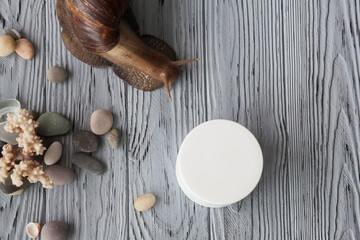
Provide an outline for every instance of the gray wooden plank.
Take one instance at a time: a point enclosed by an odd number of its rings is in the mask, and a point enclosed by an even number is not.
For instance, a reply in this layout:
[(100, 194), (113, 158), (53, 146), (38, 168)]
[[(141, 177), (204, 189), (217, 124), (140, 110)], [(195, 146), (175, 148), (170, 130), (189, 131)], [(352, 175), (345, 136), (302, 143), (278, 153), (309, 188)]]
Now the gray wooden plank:
[(247, 1), (237, 2), (209, 1), (206, 6), (209, 18), (205, 19), (215, 32), (208, 32), (206, 39), (208, 49), (214, 49), (212, 56), (219, 56), (222, 61), (216, 60), (210, 61), (208, 90), (209, 118), (228, 118), (244, 124), (255, 134), (263, 148), (265, 165), (262, 179), (256, 190), (240, 203), (227, 208), (210, 211), (212, 239), (356, 239), (360, 236), (359, 213), (359, 158), (358, 154), (359, 130), (358, 116), (359, 98), (359, 72), (358, 63), (359, 53), (358, 28), (359, 5), (357, 1), (321, 1), (320, 7), (316, 2), (286, 1)]
[[(152, 93), (144, 93), (129, 87), (128, 92), (129, 178), (129, 219), (129, 235), (131, 239), (209, 239), (208, 216), (208, 209), (198, 206), (185, 197), (178, 186), (175, 174), (175, 166), (177, 151), (185, 135), (195, 126), (206, 120), (205, 107), (205, 68), (206, 61), (202, 60), (198, 63), (188, 64), (186, 68), (172, 88), (173, 102), (169, 102), (165, 89), (160, 89)], [(161, 38), (174, 47), (179, 59), (199, 57), (204, 59), (204, 49), (202, 45), (203, 39), (202, 33), (204, 29), (202, 1), (164, 1), (163, 5), (158, 1), (136, 1), (133, 5), (134, 12), (138, 20), (142, 33), (152, 34)], [(154, 208), (149, 211), (142, 213), (136, 212), (132, 207), (133, 201), (139, 196), (147, 192), (153, 192), (157, 197), (157, 202)]]

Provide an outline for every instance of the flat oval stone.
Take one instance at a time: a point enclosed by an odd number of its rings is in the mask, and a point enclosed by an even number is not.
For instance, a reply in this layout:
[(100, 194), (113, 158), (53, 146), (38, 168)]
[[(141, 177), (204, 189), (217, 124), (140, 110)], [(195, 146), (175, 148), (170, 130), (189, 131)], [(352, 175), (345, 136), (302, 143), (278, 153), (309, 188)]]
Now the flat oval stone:
[(62, 151), (62, 144), (58, 141), (52, 143), (46, 152), (44, 156), (44, 160), (45, 164), (50, 165), (52, 165), (59, 161), (60, 157), (61, 159)]
[(39, 118), (38, 117), (37, 122), (39, 122), (39, 126), (37, 129), (37, 133), (44, 136), (55, 136), (64, 134), (70, 131), (70, 127), (71, 127), (70, 121), (58, 113), (54, 112), (48, 112), (41, 114)]
[(28, 39), (22, 38), (17, 40), (16, 39), (16, 43), (15, 52), (22, 58), (28, 60), (32, 59), (35, 54), (35, 49), (33, 45)]
[(111, 128), (113, 124), (113, 117), (112, 113), (106, 110), (97, 110), (92, 113), (90, 121), (90, 125), (92, 132), (98, 135), (102, 135), (109, 131)]
[(41, 239), (44, 240), (66, 240), (69, 232), (69, 228), (67, 224), (63, 222), (57, 221), (53, 221), (46, 223), (43, 227), (41, 231)]
[(101, 162), (95, 158), (92, 157), (84, 153), (74, 153), (71, 158), (71, 162), (81, 168), (93, 174), (99, 174), (105, 171), (106, 170), (106, 166)]
[(46, 78), (51, 82), (55, 83), (59, 83), (64, 81), (68, 78), (68, 74), (67, 70), (59, 66), (54, 66), (50, 68), (49, 68), (46, 73)]
[(69, 168), (59, 165), (51, 165), (53, 166), (49, 166), (45, 171), (50, 179), (52, 180), (55, 185), (62, 185), (67, 184), (73, 181), (75, 177), (75, 174), (73, 170)]
[[(0, 182), (0, 189), (3, 193), (8, 194), (13, 194), (21, 190), (22, 189), (26, 188), (30, 183), (27, 179), (28, 178), (22, 178), (23, 182), (22, 186), (18, 187), (14, 185), (13, 184), (10, 176), (8, 176), (5, 180), (5, 182), (3, 183)], [(12, 173), (11, 171), (10, 174)]]
[(6, 29), (4, 32), (5, 35), (9, 35), (10, 36), (15, 40), (17, 40), (21, 38), (22, 37), (20, 32), (18, 30), (14, 29)]
[(99, 140), (97, 136), (94, 134), (88, 131), (84, 130), (80, 130), (80, 131), (75, 132), (72, 137), (72, 142), (73, 144), (76, 148), (77, 149), (82, 152), (95, 152), (98, 148), (99, 144)]

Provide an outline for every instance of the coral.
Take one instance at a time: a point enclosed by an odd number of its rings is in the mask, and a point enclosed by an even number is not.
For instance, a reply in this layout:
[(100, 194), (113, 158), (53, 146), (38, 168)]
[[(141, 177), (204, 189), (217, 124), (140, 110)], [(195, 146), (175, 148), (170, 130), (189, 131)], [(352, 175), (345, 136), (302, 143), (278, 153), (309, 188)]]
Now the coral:
[(28, 181), (32, 183), (40, 181), (44, 188), (53, 188), (53, 182), (51, 181), (43, 169), (43, 167), (40, 163), (33, 159), (33, 155), (42, 155), (45, 149), (40, 138), (36, 135), (35, 128), (37, 128), (39, 124), (33, 120), (33, 118), (26, 109), (19, 109), (16, 114), (8, 114), (8, 121), (4, 127), (6, 131), (19, 133), (19, 137), (16, 139), (20, 148), (15, 150), (13, 145), (7, 143), (3, 148), (2, 154), (3, 156), (0, 160), (0, 181), (4, 182), (9, 175), (9, 171), (13, 170), (10, 176), (13, 184), (19, 187), (23, 185), (23, 177), (27, 177)]
[(43, 169), (42, 165), (38, 162), (34, 160), (29, 159), (21, 161), (19, 164), (16, 164), (10, 177), (11, 177), (13, 184), (19, 187), (23, 184), (22, 177), (27, 177), (28, 181), (32, 183), (39, 181), (41, 182), (44, 188), (51, 188), (53, 187), (53, 183), (51, 179), (49, 179), (49, 178)]
[(46, 148), (43, 146), (42, 141), (38, 135), (37, 137), (35, 130), (38, 126), (38, 123), (32, 119), (32, 115), (30, 115), (28, 111), (24, 109), (19, 109), (16, 114), (8, 114), (7, 119), (8, 121), (4, 128), (8, 132), (15, 132), (19, 133), (19, 137), (16, 139), (18, 142), (23, 154), (33, 156), (34, 154), (38, 155), (42, 155)]
[(13, 147), (13, 145), (9, 144), (7, 144), (3, 146), (2, 154), (3, 156), (4, 157), (0, 158), (0, 182), (4, 182), (7, 177), (8, 177), (9, 173), (14, 166), (15, 164), (15, 159), (16, 153)]

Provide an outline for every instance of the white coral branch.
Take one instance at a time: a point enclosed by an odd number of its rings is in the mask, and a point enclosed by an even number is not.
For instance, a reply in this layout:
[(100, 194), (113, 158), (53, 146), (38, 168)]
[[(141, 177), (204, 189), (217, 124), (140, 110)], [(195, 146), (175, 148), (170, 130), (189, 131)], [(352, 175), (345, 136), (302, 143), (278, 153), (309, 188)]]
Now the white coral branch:
[(27, 159), (22, 161), (14, 167), (13, 172), (10, 177), (11, 177), (13, 184), (19, 187), (23, 184), (22, 178), (25, 177), (32, 183), (39, 181), (41, 182), (44, 188), (51, 188), (53, 187), (53, 183), (51, 179), (50, 179), (43, 169), (43, 166), (38, 162), (34, 160)]
[(42, 141), (39, 136), (36, 135), (35, 128), (38, 128), (39, 123), (33, 120), (32, 117), (26, 109), (19, 109), (16, 114), (8, 114), (7, 119), (8, 121), (4, 128), (8, 132), (15, 132), (19, 133), (19, 137), (16, 139), (22, 149), (23, 154), (33, 156), (34, 154), (38, 155), (42, 155), (46, 148), (43, 146)]
[(4, 182), (7, 177), (8, 177), (9, 173), (14, 166), (15, 164), (15, 158), (16, 154), (12, 144), (7, 144), (3, 146), (2, 154), (3, 156), (0, 160), (0, 181), (3, 182)]

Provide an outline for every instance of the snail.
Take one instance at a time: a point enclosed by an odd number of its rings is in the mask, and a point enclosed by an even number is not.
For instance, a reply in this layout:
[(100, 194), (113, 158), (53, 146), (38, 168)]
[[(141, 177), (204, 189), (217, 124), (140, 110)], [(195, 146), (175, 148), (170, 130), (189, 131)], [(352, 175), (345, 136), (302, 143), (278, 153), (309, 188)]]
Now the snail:
[(176, 55), (172, 48), (162, 40), (150, 35), (139, 35), (139, 28), (134, 16), (129, 5), (129, 0), (57, 0), (57, 14), (60, 25), (62, 28), (61, 36), (64, 43), (68, 50), (76, 57), (82, 61), (94, 67), (112, 67), (116, 75), (135, 88), (145, 91), (152, 91), (161, 87), (165, 86), (167, 93), (171, 101), (170, 87), (177, 79), (183, 69), (181, 65), (191, 62), (200, 60), (198, 58), (185, 60), (176, 61)]

